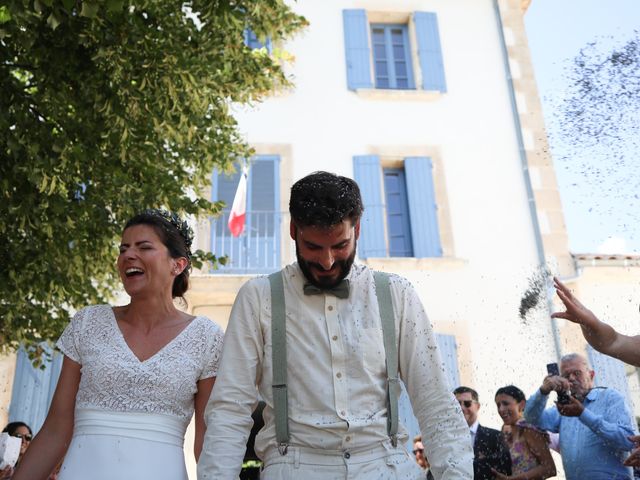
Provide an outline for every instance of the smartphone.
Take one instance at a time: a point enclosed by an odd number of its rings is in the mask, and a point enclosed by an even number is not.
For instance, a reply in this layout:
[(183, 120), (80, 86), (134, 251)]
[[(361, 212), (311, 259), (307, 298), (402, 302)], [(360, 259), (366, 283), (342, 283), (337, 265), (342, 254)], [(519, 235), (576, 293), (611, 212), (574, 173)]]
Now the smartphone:
[[(558, 404), (565, 404), (570, 403), (571, 395), (569, 390), (564, 392), (557, 392), (558, 400)], [(558, 364), (556, 362), (547, 364), (546, 368), (549, 375), (558, 376), (560, 375), (559, 370)]]
[(558, 376), (560, 375), (559, 370), (558, 364), (554, 362), (555, 363), (550, 363), (546, 365), (548, 375)]

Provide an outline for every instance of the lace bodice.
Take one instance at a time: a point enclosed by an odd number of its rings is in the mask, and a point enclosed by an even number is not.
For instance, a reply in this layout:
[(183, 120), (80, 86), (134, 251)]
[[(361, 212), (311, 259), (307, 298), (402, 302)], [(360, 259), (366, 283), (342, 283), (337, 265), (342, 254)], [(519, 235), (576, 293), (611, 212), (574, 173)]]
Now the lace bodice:
[(176, 416), (188, 422), (194, 412), (194, 398), (198, 380), (216, 376), (222, 346), (223, 330), (207, 317), (197, 317), (176, 337), (153, 356), (141, 362), (126, 344), (110, 305), (97, 305), (84, 308), (76, 314), (56, 344), (64, 354), (81, 365), (81, 378), (76, 401), (76, 409), (84, 408), (123, 412), (130, 411), (166, 414)]

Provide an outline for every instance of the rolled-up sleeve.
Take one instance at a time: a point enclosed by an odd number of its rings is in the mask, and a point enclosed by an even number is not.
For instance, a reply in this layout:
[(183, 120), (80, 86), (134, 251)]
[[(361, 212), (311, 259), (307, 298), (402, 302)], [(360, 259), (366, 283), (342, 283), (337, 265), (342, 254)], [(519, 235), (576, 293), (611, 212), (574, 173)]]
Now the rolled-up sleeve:
[(256, 372), (259, 371), (263, 353), (263, 343), (260, 325), (260, 312), (257, 288), (254, 281), (250, 281), (241, 288), (234, 303), (225, 335), (224, 342), (217, 379), (205, 412), (205, 419), (207, 426), (203, 450), (198, 463), (198, 480), (213, 480), (236, 479), (240, 472), (250, 430), (253, 424), (251, 414), (257, 403)]
[(392, 287), (394, 309), (399, 320), (399, 357), (400, 375), (406, 386), (415, 415), (418, 420), (432, 470), (436, 478), (447, 479), (473, 479), (473, 451), (471, 445), (469, 430), (459, 406), (447, 385), (444, 373), (445, 368), (439, 353), (434, 333), (423, 306), (417, 294), (408, 281), (400, 277), (393, 276)]

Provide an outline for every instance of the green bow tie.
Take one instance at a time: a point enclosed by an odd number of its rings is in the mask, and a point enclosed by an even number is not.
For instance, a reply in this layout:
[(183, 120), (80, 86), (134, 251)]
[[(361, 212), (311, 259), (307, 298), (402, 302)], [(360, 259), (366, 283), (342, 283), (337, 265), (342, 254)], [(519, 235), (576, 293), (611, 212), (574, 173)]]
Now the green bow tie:
[(339, 284), (333, 287), (324, 289), (318, 287), (312, 284), (308, 283), (304, 285), (303, 290), (305, 295), (331, 294), (341, 299), (345, 299), (349, 297), (349, 280), (343, 279)]

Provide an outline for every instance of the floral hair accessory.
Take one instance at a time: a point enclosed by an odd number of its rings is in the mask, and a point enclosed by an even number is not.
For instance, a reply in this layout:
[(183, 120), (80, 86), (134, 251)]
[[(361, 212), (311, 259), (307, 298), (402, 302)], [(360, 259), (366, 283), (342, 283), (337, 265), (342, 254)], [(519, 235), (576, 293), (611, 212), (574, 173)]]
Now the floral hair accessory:
[(145, 214), (161, 218), (170, 224), (177, 230), (184, 240), (187, 251), (189, 257), (191, 257), (191, 247), (194, 237), (194, 233), (192, 229), (185, 220), (181, 219), (177, 214), (163, 209), (147, 209), (142, 213)]

